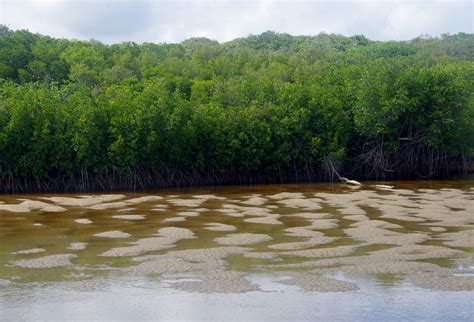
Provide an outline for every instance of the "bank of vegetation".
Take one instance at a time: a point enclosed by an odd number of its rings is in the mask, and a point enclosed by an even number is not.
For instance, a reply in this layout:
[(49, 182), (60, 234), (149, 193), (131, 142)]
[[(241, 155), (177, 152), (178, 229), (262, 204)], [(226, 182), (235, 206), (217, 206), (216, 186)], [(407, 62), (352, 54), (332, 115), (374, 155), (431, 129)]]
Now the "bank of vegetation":
[(333, 176), (331, 163), (345, 176), (361, 179), (432, 178), (466, 171), (474, 154), (474, 34), (444, 35), (438, 38), (421, 37), (405, 42), (386, 42), (372, 41), (362, 36), (345, 37), (340, 35), (294, 36), (269, 32), (220, 44), (206, 38), (193, 38), (178, 44), (126, 43), (107, 45), (98, 42), (57, 39), (0, 26), (0, 192), (142, 189), (185, 185), (328, 180)]

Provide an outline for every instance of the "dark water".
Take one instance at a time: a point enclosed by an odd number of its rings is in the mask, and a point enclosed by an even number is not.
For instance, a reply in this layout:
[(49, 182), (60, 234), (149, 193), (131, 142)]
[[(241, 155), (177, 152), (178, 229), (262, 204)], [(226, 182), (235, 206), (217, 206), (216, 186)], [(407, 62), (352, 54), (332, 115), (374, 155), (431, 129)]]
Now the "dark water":
[(333, 320), (337, 319), (352, 320), (471, 320), (474, 313), (474, 181), (427, 181), (423, 182), (392, 182), (393, 190), (366, 182), (361, 188), (334, 184), (249, 186), (167, 191), (150, 194), (90, 195), (32, 195), (0, 196), (0, 320), (36, 319), (223, 320)]

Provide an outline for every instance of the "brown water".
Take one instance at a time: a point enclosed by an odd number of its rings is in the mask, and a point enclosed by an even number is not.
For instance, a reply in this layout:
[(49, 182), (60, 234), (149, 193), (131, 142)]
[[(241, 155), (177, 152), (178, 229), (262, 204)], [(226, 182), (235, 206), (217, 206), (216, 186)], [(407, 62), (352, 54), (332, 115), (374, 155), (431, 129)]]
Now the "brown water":
[[(121, 318), (113, 307), (120, 305), (136, 312), (133, 318), (206, 318), (226, 319), (237, 306), (249, 306), (235, 318), (242, 319), (271, 317), (279, 295), (284, 295), (297, 311), (276, 316), (285, 319), (300, 318), (305, 319), (337, 317), (336, 313), (346, 312), (340, 318), (368, 318), (358, 305), (347, 312), (330, 304), (332, 296), (353, 303), (355, 298), (372, 304), (370, 311), (384, 313), (384, 301), (376, 305), (373, 296), (382, 298), (381, 294), (412, 294), (411, 302), (400, 302), (395, 318), (468, 318), (473, 313), (474, 277), (474, 181), (429, 181), (423, 182), (392, 182), (393, 189), (385, 189), (366, 182), (361, 188), (337, 184), (270, 185), (166, 191), (145, 194), (37, 195), (0, 196), (0, 311), (5, 319)], [(212, 309), (214, 301), (223, 301), (220, 315), (195, 316), (187, 311), (193, 304)], [(426, 315), (438, 312), (429, 305), (421, 316), (420, 305), (409, 306), (431, 297), (434, 305), (439, 300), (449, 307), (458, 309), (452, 312), (447, 308), (437, 315)], [(181, 305), (174, 311), (168, 307), (167, 314), (158, 314), (150, 298), (163, 303), (175, 302)], [(309, 301), (327, 301), (327, 315), (319, 314), (303, 305)], [(51, 309), (59, 298), (68, 302), (61, 305), (68, 311)], [(134, 310), (126, 298), (134, 293)], [(193, 294), (199, 303), (191, 303), (187, 294)], [(261, 303), (253, 311), (251, 303)], [(89, 309), (97, 315), (85, 314)]]

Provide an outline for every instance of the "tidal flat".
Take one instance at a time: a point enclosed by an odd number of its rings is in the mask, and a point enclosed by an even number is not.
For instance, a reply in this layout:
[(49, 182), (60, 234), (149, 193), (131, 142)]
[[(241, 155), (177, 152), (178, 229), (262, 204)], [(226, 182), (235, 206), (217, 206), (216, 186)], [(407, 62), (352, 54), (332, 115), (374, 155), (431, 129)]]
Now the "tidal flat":
[[(474, 311), (474, 181), (394, 181), (392, 189), (380, 189), (368, 181), (357, 190), (341, 184), (311, 184), (238, 186), (163, 191), (152, 193), (127, 193), (75, 195), (0, 195), (0, 320), (27, 319), (61, 319), (128, 318), (117, 305), (136, 313), (135, 318), (188, 319), (269, 319), (278, 310), (280, 319), (350, 318), (361, 319), (388, 317), (394, 319), (471, 319)], [(199, 305), (212, 311), (213, 303), (219, 303), (221, 312), (209, 312), (207, 316), (193, 315), (192, 305)], [(65, 299), (60, 310), (51, 309), (58, 298)], [(286, 309), (277, 305), (283, 301), (289, 303)]]

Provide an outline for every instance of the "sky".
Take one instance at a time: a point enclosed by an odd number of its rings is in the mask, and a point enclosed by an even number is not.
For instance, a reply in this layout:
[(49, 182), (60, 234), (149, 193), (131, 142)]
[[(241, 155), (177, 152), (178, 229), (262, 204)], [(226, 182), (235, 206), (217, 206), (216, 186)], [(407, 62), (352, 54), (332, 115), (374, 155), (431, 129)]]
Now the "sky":
[(26, 29), (32, 32), (63, 38), (88, 40), (93, 39), (106, 43), (116, 43), (126, 41), (159, 43), (163, 42), (174, 43), (193, 37), (205, 37), (223, 42), (253, 34), (258, 34), (268, 30), (295, 35), (316, 35), (322, 32), (342, 34), (347, 36), (362, 34), (373, 40), (407, 40), (422, 35), (438, 36), (444, 33), (452, 34), (457, 32), (474, 33), (474, 0), (455, 1), (399, 0), (364, 1), (356, 0), (348, 1), (292, 0), (180, 0), (174, 1), (144, 0), (0, 0), (0, 24), (7, 25), (11, 30)]

